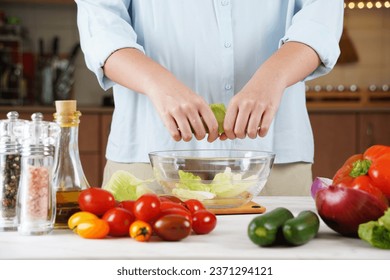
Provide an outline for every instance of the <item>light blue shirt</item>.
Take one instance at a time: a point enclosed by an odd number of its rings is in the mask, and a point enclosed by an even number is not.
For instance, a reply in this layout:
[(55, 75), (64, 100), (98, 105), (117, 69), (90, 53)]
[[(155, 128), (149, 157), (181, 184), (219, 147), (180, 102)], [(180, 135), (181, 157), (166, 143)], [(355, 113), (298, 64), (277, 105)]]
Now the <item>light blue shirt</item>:
[(138, 49), (168, 69), (181, 81), (204, 98), (208, 103), (223, 103), (227, 106), (233, 95), (239, 92), (263, 62), (268, 58), (284, 43), (290, 41), (301, 42), (310, 46), (318, 53), (322, 63), (305, 81), (326, 74), (334, 67), (340, 52), (338, 43), (342, 32), (344, 7), (342, 0), (131, 0), (76, 0), (78, 8), (78, 24), (82, 47), (88, 68), (94, 72), (103, 90), (113, 87), (115, 107), (106, 153), (107, 159), (118, 162), (149, 162), (148, 153), (152, 151), (176, 149), (206, 149), (210, 148), (266, 150), (276, 153), (275, 163), (312, 162), (314, 153), (313, 137), (305, 101), (305, 83), (301, 81), (285, 90), (277, 113), (266, 137), (253, 139), (248, 138), (208, 143), (206, 139), (199, 141), (194, 138), (189, 142), (174, 142), (148, 97), (116, 84), (104, 75), (102, 68), (107, 58), (116, 50), (128, 47)]

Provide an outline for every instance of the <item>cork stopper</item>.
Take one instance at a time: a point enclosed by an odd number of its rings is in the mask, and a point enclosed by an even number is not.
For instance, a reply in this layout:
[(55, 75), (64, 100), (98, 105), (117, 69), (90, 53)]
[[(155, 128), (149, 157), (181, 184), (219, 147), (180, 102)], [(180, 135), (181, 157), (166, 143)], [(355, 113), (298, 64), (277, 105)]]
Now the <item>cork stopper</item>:
[(58, 114), (65, 115), (74, 113), (77, 109), (77, 101), (75, 100), (59, 100), (55, 102), (56, 111)]

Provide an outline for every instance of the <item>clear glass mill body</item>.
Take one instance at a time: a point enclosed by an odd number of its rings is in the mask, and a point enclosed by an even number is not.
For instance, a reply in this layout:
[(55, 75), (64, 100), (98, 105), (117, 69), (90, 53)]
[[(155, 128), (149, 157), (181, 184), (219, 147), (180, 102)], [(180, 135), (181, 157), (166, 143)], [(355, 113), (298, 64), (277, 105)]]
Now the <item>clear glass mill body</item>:
[(20, 175), (21, 171), (21, 145), (14, 133), (14, 129), (20, 129), (28, 121), (20, 120), (19, 115), (16, 111), (12, 111), (7, 114), (7, 120), (0, 120), (0, 231), (16, 231), (18, 224), (16, 210), (16, 203), (19, 186)]
[(60, 129), (56, 123), (43, 121), (43, 115), (40, 113), (35, 113), (31, 116), (32, 120), (19, 131), (21, 142), (21, 171), (17, 201), (18, 228), (18, 232), (24, 235), (38, 235), (47, 234), (53, 231), (56, 211), (55, 200), (55, 191), (52, 184), (53, 172), (53, 165), (56, 160), (58, 143), (58, 138)]
[[(84, 174), (79, 154), (78, 141), (79, 124), (81, 113), (75, 110), (61, 111), (58, 110), (54, 115), (54, 120), (60, 127), (60, 134), (58, 154), (58, 158), (54, 167), (54, 173), (53, 184), (56, 191), (56, 213), (55, 228), (67, 228), (67, 221), (72, 214), (80, 210), (78, 203), (78, 197), (81, 191), (90, 187), (90, 186)], [(67, 102), (65, 101), (56, 101), (59, 102)]]

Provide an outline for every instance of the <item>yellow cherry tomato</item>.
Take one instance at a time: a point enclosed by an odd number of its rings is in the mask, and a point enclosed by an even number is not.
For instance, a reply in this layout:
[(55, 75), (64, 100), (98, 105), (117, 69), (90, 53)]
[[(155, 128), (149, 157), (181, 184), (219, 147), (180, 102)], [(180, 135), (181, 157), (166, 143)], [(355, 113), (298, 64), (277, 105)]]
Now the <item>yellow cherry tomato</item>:
[(100, 219), (95, 219), (91, 220), (88, 220), (78, 224), (76, 231), (78, 235), (84, 238), (89, 239), (100, 239), (104, 238), (108, 235), (109, 231), (109, 225), (107, 221)]
[(96, 215), (89, 212), (84, 211), (80, 211), (75, 213), (68, 219), (68, 227), (76, 233), (77, 227), (80, 223), (90, 220), (100, 219), (96, 216)]
[(152, 234), (152, 229), (151, 225), (143, 221), (139, 220), (133, 222), (130, 227), (129, 230), (130, 237), (131, 237), (137, 241), (144, 242), (149, 240)]

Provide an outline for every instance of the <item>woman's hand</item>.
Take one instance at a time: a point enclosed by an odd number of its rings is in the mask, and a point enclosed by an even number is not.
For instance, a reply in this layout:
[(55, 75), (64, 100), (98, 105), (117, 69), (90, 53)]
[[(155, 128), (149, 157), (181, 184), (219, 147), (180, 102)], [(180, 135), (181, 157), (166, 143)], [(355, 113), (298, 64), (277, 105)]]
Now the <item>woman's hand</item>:
[(287, 42), (267, 60), (263, 63), (240, 92), (233, 97), (228, 106), (224, 122), (224, 134), (220, 136), (221, 140), (250, 137), (250, 138), (263, 137), (267, 134), (270, 126), (278, 109), (284, 90), (288, 87), (302, 80), (315, 70), (320, 64), (320, 59), (316, 52), (310, 47), (302, 43), (296, 42)]
[(264, 78), (266, 77), (253, 77), (244, 87), (244, 88), (233, 97), (228, 106), (224, 122), (224, 127), (225, 135), (221, 135), (221, 140), (238, 138), (242, 139), (248, 136), (253, 139), (258, 136), (263, 137), (267, 134), (272, 121), (278, 109), (284, 88), (282, 84), (277, 81), (271, 81)]
[(190, 141), (194, 135), (198, 141), (206, 137), (206, 125), (208, 134), (207, 141), (212, 142), (218, 138), (218, 124), (216, 119), (207, 102), (200, 96), (179, 82), (167, 81), (167, 85), (162, 85), (147, 94), (151, 100), (173, 139), (176, 141), (184, 140), (185, 141)]
[(175, 141), (190, 141), (194, 134), (198, 141), (206, 137), (206, 125), (208, 133), (207, 141), (212, 142), (218, 139), (218, 124), (214, 115), (206, 101), (178, 80), (166, 69), (136, 49), (128, 48), (124, 48), (117, 51), (110, 55), (103, 68), (105, 75), (119, 84), (149, 97), (154, 105), (168, 131)]

